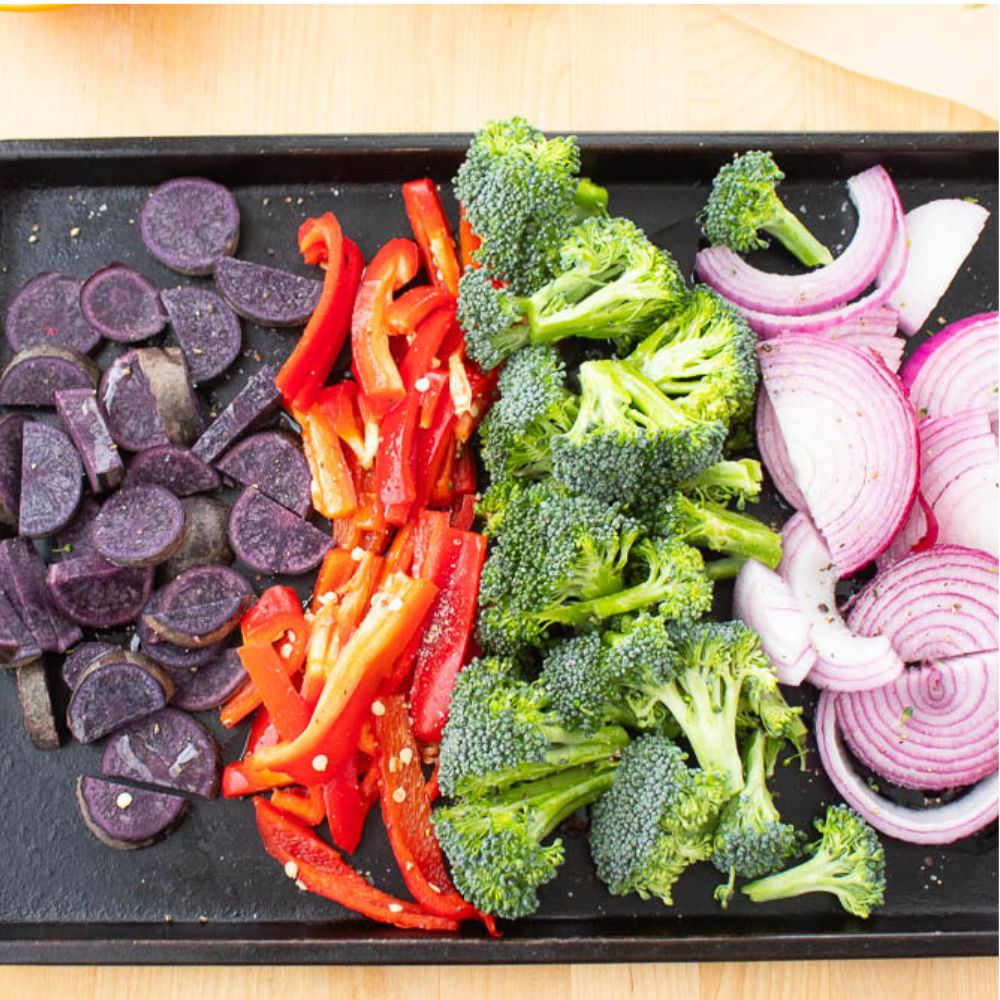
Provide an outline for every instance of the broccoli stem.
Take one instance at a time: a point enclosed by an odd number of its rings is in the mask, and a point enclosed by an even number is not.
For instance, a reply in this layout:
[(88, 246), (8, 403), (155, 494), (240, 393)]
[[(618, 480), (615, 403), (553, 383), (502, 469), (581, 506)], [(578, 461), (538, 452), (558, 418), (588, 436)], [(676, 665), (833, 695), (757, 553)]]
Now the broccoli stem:
[(845, 869), (843, 863), (821, 850), (804, 862), (782, 872), (748, 883), (741, 889), (754, 903), (794, 897), (814, 892), (830, 892), (842, 899), (848, 892), (848, 886), (856, 877)]
[(723, 460), (708, 467), (681, 487), (682, 492), (698, 494), (704, 492), (714, 499), (713, 491), (722, 491), (727, 497), (731, 496), (736, 498), (740, 507), (747, 499), (754, 499), (760, 494), (762, 477), (760, 463), (752, 458), (741, 460)]
[(711, 581), (734, 579), (738, 574), (747, 560), (742, 556), (729, 556), (705, 562), (705, 574)]
[(830, 264), (833, 258), (831, 253), (779, 199), (775, 198), (774, 214), (759, 227), (775, 238), (804, 265), (811, 267)]
[(772, 569), (781, 561), (782, 549), (780, 536), (756, 518), (718, 506), (701, 505), (693, 505), (689, 515), (689, 523), (685, 538), (692, 544), (706, 547), (714, 551), (729, 555), (755, 559)]
[(579, 183), (574, 196), (574, 213), (577, 221), (581, 221), (589, 216), (606, 214), (608, 201), (608, 190), (596, 184), (588, 178), (582, 178)]

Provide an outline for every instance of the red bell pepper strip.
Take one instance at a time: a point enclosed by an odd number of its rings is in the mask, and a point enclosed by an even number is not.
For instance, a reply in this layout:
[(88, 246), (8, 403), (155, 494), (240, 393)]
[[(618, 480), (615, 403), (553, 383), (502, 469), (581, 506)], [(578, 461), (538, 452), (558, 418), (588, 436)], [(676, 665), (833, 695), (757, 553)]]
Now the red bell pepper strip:
[(453, 432), (449, 438), (448, 444), (444, 451), (444, 455), (440, 469), (431, 488), (427, 505), (436, 508), (449, 508), (451, 504), (453, 495), (453, 477), (456, 454), (456, 442)]
[(321, 600), (326, 594), (338, 591), (343, 586), (351, 579), (358, 565), (357, 561), (353, 559), (350, 551), (342, 548), (334, 548), (327, 553), (321, 565), (313, 591), (313, 595), (310, 607), (311, 612), (315, 614), (321, 606)]
[(385, 712), (374, 720), (378, 749), (375, 757), (383, 819), (393, 852), (407, 887), (414, 899), (428, 912), (456, 920), (482, 919), (492, 928), (492, 922), (462, 898), (455, 889), (446, 870), (444, 859), (431, 822), (431, 808), (422, 771), (418, 747), (409, 726), (405, 701), (401, 694), (384, 698)]
[(411, 578), (399, 573), (391, 575), (372, 599), (368, 612), (339, 654), (305, 729), (289, 740), (273, 747), (263, 748), (254, 755), (256, 765), (270, 769), (286, 771), (298, 779), (301, 768), (312, 768), (313, 780), (301, 782), (313, 785), (331, 760), (338, 760), (356, 745), (356, 732), (348, 746), (343, 741), (350, 735), (336, 723), (355, 692), (366, 692), (369, 706), (383, 678), (390, 670), (398, 651), (406, 645), (415, 631), (422, 625), (437, 589), (430, 581)]
[(381, 440), (375, 464), (379, 498), (383, 505), (386, 521), (391, 524), (405, 524), (405, 517), (398, 519), (399, 508), (408, 507), (416, 498), (416, 486), (414, 472), (414, 438), (419, 422), (421, 402), (421, 393), (411, 389), (386, 415), (381, 426)]
[(380, 584), (393, 572), (410, 573), (412, 564), (414, 547), (414, 522), (409, 522), (398, 529), (394, 538), (386, 553)]
[(274, 807), (299, 820), (308, 826), (313, 827), (319, 824), (325, 818), (325, 807), (322, 789), (318, 787), (305, 788), (300, 786), (294, 786), (285, 788), (279, 788), (274, 791), (271, 797), (271, 803)]
[(388, 312), (388, 323), (392, 333), (409, 336), (415, 333), (419, 325), (437, 309), (455, 305), (455, 296), (443, 288), (432, 285), (421, 285), (408, 290), (393, 301)]
[(426, 784), (427, 795), (429, 800), (432, 805), (440, 798), (439, 776), (440, 762), (436, 759), (433, 765), (433, 769), (431, 775)]
[[(244, 642), (252, 642), (257, 634), (274, 631), (271, 623), (279, 616), (294, 615), (302, 617), (303, 613), (300, 600), (292, 588), (285, 586), (272, 586), (263, 592), (254, 604), (244, 615), (240, 623)], [(272, 642), (280, 635), (280, 631), (273, 638), (266, 640)]]
[(356, 754), (349, 754), (328, 769), (328, 778), (322, 786), (316, 786), (321, 792), (333, 844), (346, 853), (351, 854), (355, 851), (360, 841), (366, 816), (370, 806), (366, 807), (359, 782)]
[(361, 875), (349, 866), (338, 852), (319, 838), (313, 831), (284, 814), (261, 797), (254, 797), (257, 826), (265, 851), (283, 865), (286, 872), (306, 889), (377, 921), (403, 928), (436, 931), (456, 931), (459, 925), (457, 921), (429, 914), (413, 903), (400, 900), (374, 887)]
[(363, 420), (357, 384), (349, 380), (322, 389), (314, 405), (323, 419), (346, 445), (363, 468), (371, 467), (378, 445), (378, 428), (373, 419)]
[(476, 516), (476, 505), (479, 497), (474, 492), (462, 493), (456, 492), (451, 508), (451, 527), (468, 532), (473, 528)]
[(320, 300), (294, 350), (276, 377), (276, 384), (287, 406), (295, 404), (302, 408), (308, 408), (317, 390), (323, 386), (343, 346), (350, 328), (350, 318), (363, 264), (361, 253), (352, 241), (344, 239), (338, 222), (331, 212), (319, 218), (306, 220), (299, 229), (299, 247), (307, 263), (326, 263), (326, 269)]
[(463, 665), (476, 611), (480, 579), (486, 551), (485, 538), (477, 533), (449, 528), (446, 536), (445, 553), (436, 568), (433, 579), (439, 590), (431, 609), (414, 665), (414, 678), (410, 696), (414, 733), (423, 742), (439, 742), (446, 721), (455, 680)]
[[(240, 797), (293, 783), (293, 779), (285, 774), (249, 768), (242, 759), (226, 765), (222, 773), (221, 789), (223, 797), (228, 798)], [(273, 745), (280, 740), (280, 734), (263, 706), (256, 714), (251, 725), (244, 751), (244, 756), (251, 754), (259, 747)]]
[(455, 297), (458, 293), (458, 284), (461, 274), (454, 241), (436, 186), (428, 177), (403, 184), (403, 199), (412, 230), (422, 252), (427, 275), (433, 283), (446, 289)]
[(413, 575), (423, 579), (434, 580), (438, 565), (446, 551), (449, 529), (449, 517), (446, 512), (433, 510), (422, 510), (417, 520), (414, 533), (414, 550), (412, 568)]
[(295, 410), (293, 414), (300, 427), (303, 449), (311, 473), (311, 491), (313, 506), (322, 516), (333, 519), (351, 515), (357, 510), (358, 500), (350, 468), (345, 458), (340, 438), (320, 407), (315, 405), (305, 412)]
[(366, 268), (355, 301), (351, 323), (353, 364), (361, 387), (375, 412), (382, 415), (403, 398), (405, 389), (396, 364), (390, 351), (387, 313), (392, 303), (393, 293), (411, 280), (419, 269), (419, 253), (416, 245), (411, 240), (393, 239), (383, 246)]
[[(419, 425), (420, 430), (427, 430), (433, 427), (437, 416), (440, 421), (448, 419), (445, 414), (438, 412), (448, 387), (447, 377), (441, 372), (430, 372), (424, 378), (427, 388), (421, 390), (421, 407)], [(453, 405), (451, 405), (449, 395), (446, 405), (451, 413), (453, 413)]]
[(434, 363), (447, 336), (457, 325), (454, 305), (439, 309), (424, 320), (416, 330), (400, 366), (400, 373), (405, 386), (409, 389), (423, 376), (435, 369)]
[(475, 258), (475, 252), (479, 247), (482, 241), (474, 233), (466, 215), (464, 204), (460, 208), (459, 236), (461, 267), (478, 269), (481, 265)]
[(485, 374), (470, 360), (465, 360), (464, 369), (471, 391), (471, 403), (465, 411), (460, 414), (456, 427), (456, 437), (461, 443), (467, 442), (492, 403), (495, 396), (499, 367)]
[[(294, 740), (308, 724), (310, 715), (309, 706), (292, 684), (282, 660), (271, 645), (262, 643), (258, 645), (244, 645), (237, 650), (240, 659), (268, 711), (284, 740)], [(263, 753), (274, 748), (261, 748)]]
[(456, 457), (452, 480), (453, 492), (458, 495), (468, 495), (477, 493), (477, 481), (475, 463), (471, 450), (466, 443), (458, 452)]
[[(417, 497), (415, 507), (438, 506), (442, 504), (434, 502), (436, 485), (443, 476), (450, 485), (455, 449), (454, 431), (455, 419), (454, 410), (448, 393), (443, 393), (430, 428), (418, 430), (416, 448)], [(450, 503), (450, 486), (447, 499)]]

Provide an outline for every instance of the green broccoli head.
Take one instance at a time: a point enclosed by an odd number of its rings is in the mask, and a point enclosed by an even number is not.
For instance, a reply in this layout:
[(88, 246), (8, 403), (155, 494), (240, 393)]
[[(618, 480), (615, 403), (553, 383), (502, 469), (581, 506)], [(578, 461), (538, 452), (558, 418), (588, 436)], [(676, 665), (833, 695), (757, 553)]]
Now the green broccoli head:
[(757, 386), (756, 337), (741, 314), (705, 285), (697, 285), (678, 302), (668, 318), (633, 351), (628, 360), (664, 393), (675, 399), (684, 410), (701, 419), (722, 421), (727, 427), (748, 418), (753, 410)]
[(516, 299), (504, 289), (495, 287), (488, 273), (483, 269), (467, 269), (460, 279), (457, 306), (457, 319), (465, 335), (467, 353), (486, 371), (491, 370), (519, 348), (529, 343), (531, 332)]
[(706, 238), (714, 245), (725, 245), (737, 252), (746, 252), (767, 246), (768, 242), (758, 234), (762, 231), (776, 238), (798, 259), (807, 266), (825, 265), (832, 261), (832, 255), (782, 203), (776, 192), (777, 185), (785, 176), (769, 152), (749, 151), (721, 167), (715, 178), (701, 221)]
[(718, 775), (687, 767), (684, 753), (667, 738), (649, 733), (636, 739), (624, 752), (611, 789), (593, 806), (590, 833), (591, 852), (600, 878), (615, 896), (636, 893), (643, 898), (656, 897), (671, 906), (673, 885), (688, 866), (711, 856), (713, 831), (718, 815), (729, 795), (725, 781)]
[(875, 831), (853, 810), (846, 806), (836, 805), (828, 808), (824, 818), (817, 820), (815, 825), (821, 836), (820, 840), (806, 848), (809, 858), (795, 867), (745, 885), (742, 890), (754, 903), (793, 897), (814, 892), (826, 892), (835, 895), (844, 909), (855, 916), (867, 919), (871, 910), (883, 904), (885, 883), (885, 860), (884, 849)]
[(469, 223), (482, 242), (475, 256), (490, 274), (506, 282), (515, 294), (529, 294), (549, 279), (558, 256), (558, 248), (573, 223), (582, 216), (606, 210), (607, 192), (589, 182), (581, 183), (577, 176), (580, 166), (579, 151), (573, 136), (548, 138), (521, 117), (488, 123), (474, 138), (454, 181), (456, 194), (464, 206)]
[(760, 495), (763, 478), (761, 463), (757, 459), (744, 458), (737, 460), (723, 460), (708, 467), (681, 485), (682, 492), (695, 501), (707, 501), (724, 505), (734, 501), (737, 509), (742, 510), (747, 502), (756, 500)]

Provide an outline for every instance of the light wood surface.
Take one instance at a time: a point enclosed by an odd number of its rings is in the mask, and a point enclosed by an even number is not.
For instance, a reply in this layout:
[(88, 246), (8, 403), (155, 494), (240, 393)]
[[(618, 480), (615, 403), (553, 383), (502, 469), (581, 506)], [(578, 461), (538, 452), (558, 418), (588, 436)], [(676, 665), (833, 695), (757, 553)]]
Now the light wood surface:
[[(995, 119), (954, 102), (859, 74), (782, 44), (711, 7), (596, 7), (105, 7), (0, 15), (0, 138), (192, 134), (468, 130), (492, 116), (521, 112), (543, 127), (581, 130), (894, 129), (996, 129)], [(516, 1000), (648, 1000), (670, 996), (688, 1000), (829, 1000), (846, 997), (852, 1000), (983, 1000), (997, 996), (997, 964), (993, 959), (918, 961), (424, 969), (3, 968), (3, 996), (18, 1000), (64, 996), (82, 1000), (261, 1000), (272, 997), (350, 1000), (390, 998)], [(920, 31), (919, 9), (899, 7), (899, 31)]]

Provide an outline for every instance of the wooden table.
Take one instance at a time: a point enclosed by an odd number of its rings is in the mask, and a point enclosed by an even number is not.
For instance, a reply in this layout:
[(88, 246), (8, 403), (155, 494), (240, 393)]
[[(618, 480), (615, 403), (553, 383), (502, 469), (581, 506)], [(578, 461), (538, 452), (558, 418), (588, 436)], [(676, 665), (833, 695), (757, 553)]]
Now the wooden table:
[[(996, 120), (961, 105), (848, 71), (774, 41), (712, 7), (283, 7), (149, 7), (83, 8), (0, 15), (0, 138), (194, 134), (472, 130), (487, 118), (521, 112), (542, 127), (579, 130), (894, 129), (996, 129)], [(996, 997), (996, 962), (984, 959), (766, 964), (413, 969), (4, 968), (4, 995), (17, 1000), (41, 998), (254, 1000), (271, 996), (379, 1000), (409, 996), (427, 1000), (447, 997), (588, 1000), (650, 1000), (655, 997), (714, 998), (898, 1000)], [(897, 8), (901, 20), (915, 18), (914, 8)]]

